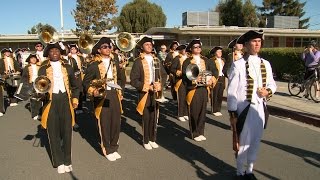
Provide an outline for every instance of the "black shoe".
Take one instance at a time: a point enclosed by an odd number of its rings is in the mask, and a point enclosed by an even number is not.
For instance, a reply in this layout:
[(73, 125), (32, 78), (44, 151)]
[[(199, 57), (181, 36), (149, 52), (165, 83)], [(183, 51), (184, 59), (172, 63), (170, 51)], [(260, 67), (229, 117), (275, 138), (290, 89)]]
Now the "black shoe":
[(80, 127), (79, 126), (79, 125), (75, 123), (75, 125), (73, 127), (73, 131), (78, 132)]
[(246, 180), (257, 180), (257, 179), (253, 173), (247, 173), (249, 174), (245, 174), (244, 176)]
[(245, 175), (236, 175), (234, 179), (237, 180), (246, 180), (246, 179)]

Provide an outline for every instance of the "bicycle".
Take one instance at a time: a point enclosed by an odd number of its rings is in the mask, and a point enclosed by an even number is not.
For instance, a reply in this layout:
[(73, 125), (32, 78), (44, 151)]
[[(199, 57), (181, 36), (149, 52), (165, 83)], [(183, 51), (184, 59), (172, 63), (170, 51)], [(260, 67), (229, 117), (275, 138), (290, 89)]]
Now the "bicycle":
[(288, 83), (288, 90), (291, 96), (297, 96), (301, 93), (305, 91), (306, 91), (305, 95), (303, 95), (307, 98), (310, 94), (310, 97), (314, 102), (319, 103), (320, 101), (320, 89), (319, 72), (320, 66), (316, 64), (315, 68), (314, 73), (306, 79), (302, 78), (304, 77), (304, 73), (299, 73), (298, 75), (291, 77), (290, 81)]

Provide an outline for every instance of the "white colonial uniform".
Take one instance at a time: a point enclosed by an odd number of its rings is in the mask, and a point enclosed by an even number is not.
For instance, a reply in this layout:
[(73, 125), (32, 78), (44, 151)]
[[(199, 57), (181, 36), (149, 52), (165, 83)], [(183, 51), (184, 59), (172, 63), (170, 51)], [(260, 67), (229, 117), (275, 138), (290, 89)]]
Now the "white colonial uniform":
[[(265, 123), (265, 118), (264, 105), (266, 105), (266, 98), (260, 98), (257, 93), (257, 89), (263, 87), (263, 78), (261, 69), (261, 63), (263, 62), (266, 72), (265, 88), (271, 90), (272, 95), (276, 90), (276, 85), (273, 76), (272, 69), (269, 62), (257, 56), (250, 55), (246, 61), (244, 58), (242, 58), (232, 64), (229, 75), (229, 81), (227, 101), (228, 111), (236, 111), (238, 115), (250, 104), (250, 106), (241, 132), (239, 138), (239, 150), (237, 156), (237, 174), (242, 175), (244, 171), (243, 168), (245, 163), (247, 163), (249, 171), (252, 171), (254, 161), (255, 162), (263, 130)], [(248, 85), (247, 80), (248, 75), (252, 78), (253, 82), (253, 89), (251, 98), (248, 101), (248, 91), (247, 89)]]

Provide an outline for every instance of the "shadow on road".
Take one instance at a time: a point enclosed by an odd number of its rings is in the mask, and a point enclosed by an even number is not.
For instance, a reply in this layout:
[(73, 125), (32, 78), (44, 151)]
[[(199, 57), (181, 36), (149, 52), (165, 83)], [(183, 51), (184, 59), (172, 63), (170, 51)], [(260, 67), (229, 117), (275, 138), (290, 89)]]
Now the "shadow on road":
[(320, 168), (320, 154), (315, 152), (313, 152), (298, 148), (287, 145), (281, 144), (278, 143), (265, 140), (260, 141), (266, 144), (282, 150), (297, 156), (302, 158), (305, 162), (316, 167)]

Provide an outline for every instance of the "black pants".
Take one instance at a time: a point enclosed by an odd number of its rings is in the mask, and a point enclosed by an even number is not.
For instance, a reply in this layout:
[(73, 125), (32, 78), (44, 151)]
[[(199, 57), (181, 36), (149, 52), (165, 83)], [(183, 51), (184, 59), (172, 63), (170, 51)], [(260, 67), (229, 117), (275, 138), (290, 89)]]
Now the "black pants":
[(36, 116), (41, 114), (42, 105), (42, 101), (40, 100), (30, 99), (30, 104), (31, 116), (32, 118)]
[(222, 101), (224, 89), (225, 89), (225, 78), (224, 76), (220, 76), (218, 79), (218, 81), (213, 89), (212, 88), (211, 95), (211, 113), (220, 112), (221, 110)]
[(181, 87), (179, 87), (177, 95), (178, 103), (178, 117), (187, 116), (188, 116), (188, 109), (186, 99), (186, 88), (184, 84), (182, 82), (180, 86)]
[(206, 116), (207, 94), (207, 91), (205, 87), (198, 87), (196, 90), (190, 105), (189, 108), (189, 123), (191, 134), (192, 139), (199, 136), (200, 135), (204, 135), (205, 122)]
[(171, 90), (172, 99), (175, 100), (177, 100), (177, 94), (174, 88), (175, 82), (174, 84), (174, 79), (172, 74), (170, 74), (169, 77), (169, 79)]
[(117, 151), (119, 146), (118, 144), (120, 132), (121, 116), (121, 112), (119, 99), (116, 90), (109, 90), (107, 92), (101, 112), (100, 117), (100, 134), (102, 141), (104, 150), (103, 148), (102, 150), (105, 156), (106, 155), (111, 154)]
[(156, 94), (153, 94), (151, 91), (148, 95), (144, 110), (143, 109), (142, 121), (143, 139), (143, 143), (146, 144), (150, 141), (156, 142), (157, 123), (157, 120), (155, 116), (157, 112), (156, 113), (157, 104), (154, 97), (152, 97)]
[(68, 98), (67, 93), (61, 93), (57, 94), (52, 94), (52, 101), (48, 117), (47, 126), (47, 130), (50, 146), (52, 158), (53, 166), (56, 167), (63, 164), (66, 165), (71, 165), (71, 151), (72, 129), (72, 118)]
[(7, 85), (6, 88), (8, 96), (10, 100), (10, 103), (17, 103), (18, 102), (16, 98), (15, 99), (14, 95), (17, 89), (17, 87), (14, 87)]
[(0, 112), (3, 113), (5, 112), (5, 105), (4, 102), (5, 104), (4, 92), (3, 87), (4, 86), (0, 85)]

